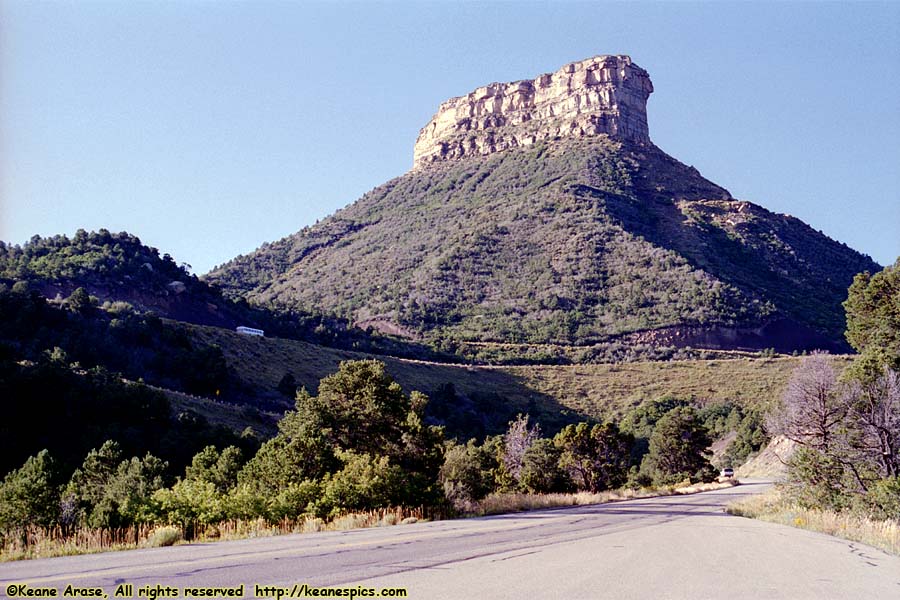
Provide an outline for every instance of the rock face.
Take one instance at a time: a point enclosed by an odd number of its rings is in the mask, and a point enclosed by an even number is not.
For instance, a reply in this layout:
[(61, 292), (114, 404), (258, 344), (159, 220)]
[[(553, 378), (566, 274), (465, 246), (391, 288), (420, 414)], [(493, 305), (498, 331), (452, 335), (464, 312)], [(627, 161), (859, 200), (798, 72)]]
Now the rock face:
[(431, 120), (421, 131), (414, 148), (414, 169), (439, 161), (477, 155), (485, 155), (511, 148), (530, 145), (540, 140), (562, 137), (579, 137), (605, 134), (618, 139), (640, 143), (650, 143), (645, 103), (653, 89), (648, 73), (623, 55), (608, 56), (604, 55), (569, 64), (554, 73), (541, 75), (535, 79), (508, 83), (495, 83), (479, 88), (469, 94), (445, 101)]
[(876, 263), (795, 219), (732, 198), (729, 192), (656, 147), (649, 139), (645, 106), (653, 87), (646, 72), (624, 56), (601, 56), (571, 64), (531, 81), (490, 85), (444, 103), (420, 135), (415, 148), (415, 168), (377, 188), (329, 218), (220, 267), (206, 276), (232, 294), (260, 303), (319, 310), (364, 327), (452, 349), (473, 360), (546, 360), (551, 355), (585, 362), (661, 356), (677, 347), (728, 349), (843, 350), (844, 313), (842, 303), (856, 272), (880, 270)]

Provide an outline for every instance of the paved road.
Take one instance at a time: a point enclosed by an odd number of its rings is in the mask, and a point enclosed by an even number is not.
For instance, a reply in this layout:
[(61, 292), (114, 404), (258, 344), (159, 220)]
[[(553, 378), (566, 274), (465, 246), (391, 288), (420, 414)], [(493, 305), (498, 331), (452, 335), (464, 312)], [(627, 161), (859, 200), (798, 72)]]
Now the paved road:
[(630, 501), (598, 506), (548, 510), (523, 514), (410, 525), (376, 529), (301, 535), (0, 564), (0, 595), (11, 582), (58, 589), (61, 595), (66, 585), (102, 586), (112, 599), (117, 584), (131, 582), (136, 599), (141, 586), (244, 586), (245, 597), (254, 597), (254, 584), (289, 587), (296, 584), (372, 589), (403, 587), (411, 599), (542, 598), (636, 598), (718, 598), (789, 599), (864, 598), (868, 600), (900, 598), (900, 559), (865, 546), (809, 532), (726, 515), (721, 506), (743, 495), (760, 491), (766, 484), (754, 481), (735, 488), (695, 495)]

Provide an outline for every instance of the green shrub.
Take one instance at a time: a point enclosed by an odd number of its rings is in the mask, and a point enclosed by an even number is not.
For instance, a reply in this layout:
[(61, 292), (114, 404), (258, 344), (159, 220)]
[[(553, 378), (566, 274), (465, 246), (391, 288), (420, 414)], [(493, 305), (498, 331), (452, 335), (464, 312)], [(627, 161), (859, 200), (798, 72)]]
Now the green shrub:
[(847, 474), (842, 464), (836, 459), (809, 447), (799, 446), (788, 462), (787, 481), (784, 488), (787, 499), (807, 509), (841, 511), (850, 505), (852, 498), (847, 492)]
[(267, 514), (270, 521), (275, 522), (284, 519), (296, 519), (305, 514), (311, 512), (309, 508), (320, 496), (322, 492), (322, 485), (316, 481), (305, 480), (299, 483), (292, 483), (278, 492), (276, 496), (271, 500)]
[(223, 505), (226, 515), (229, 519), (250, 520), (267, 517), (269, 512), (268, 499), (271, 495), (261, 492), (258, 488), (243, 484), (240, 484), (233, 488), (229, 492), (223, 499)]
[(560, 451), (560, 467), (566, 470), (578, 489), (582, 491), (596, 492), (617, 488), (626, 482), (634, 437), (630, 434), (620, 431), (617, 425), (613, 423), (596, 424), (592, 426), (585, 422), (574, 425), (568, 425), (554, 437), (554, 443)]
[(870, 486), (866, 499), (870, 511), (875, 519), (882, 520), (891, 519), (900, 521), (900, 477), (882, 479)]
[(54, 463), (47, 450), (43, 450), (35, 456), (29, 457), (20, 469), (10, 472), (0, 484), (0, 530), (6, 530), (30, 525), (49, 526), (57, 520), (59, 513), (59, 492), (55, 482)]
[(524, 454), (523, 465), (520, 477), (520, 485), (524, 491), (532, 493), (552, 493), (568, 491), (572, 486), (572, 482), (568, 474), (560, 465), (561, 452), (550, 439), (539, 439), (532, 444)]
[(184, 527), (188, 527), (195, 522), (207, 525), (222, 521), (225, 517), (225, 509), (222, 496), (211, 482), (184, 479), (178, 482), (171, 488), (158, 490), (152, 497), (157, 504), (162, 519), (171, 524), (179, 524)]
[(707, 449), (712, 444), (706, 428), (700, 420), (697, 411), (691, 407), (679, 407), (668, 412), (658, 421), (650, 439), (649, 450), (642, 463), (641, 469), (653, 479), (654, 484), (659, 486), (675, 484), (687, 480), (691, 482), (709, 482), (716, 478), (717, 473), (707, 457)]
[(469, 503), (477, 501), (483, 498), (494, 490), (494, 472), (499, 466), (496, 456), (489, 451), (486, 447), (477, 445), (474, 440), (470, 440), (466, 445), (454, 445), (448, 448), (445, 454), (444, 463), (440, 471), (440, 479), (445, 496), (455, 507), (460, 508)]
[(403, 505), (406, 499), (404, 488), (406, 473), (386, 456), (375, 456), (348, 451), (339, 454), (345, 466), (336, 473), (326, 475), (322, 482), (321, 496), (311, 504), (312, 513), (320, 517), (335, 516), (345, 511), (364, 510)]

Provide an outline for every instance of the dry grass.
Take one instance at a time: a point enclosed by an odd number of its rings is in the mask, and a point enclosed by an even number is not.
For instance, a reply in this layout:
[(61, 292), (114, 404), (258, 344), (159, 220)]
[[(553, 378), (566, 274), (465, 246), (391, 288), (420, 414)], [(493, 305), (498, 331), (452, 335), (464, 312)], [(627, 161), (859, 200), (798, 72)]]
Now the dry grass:
[[(31, 527), (0, 537), (0, 562), (122, 550), (144, 547), (168, 546), (182, 542), (186, 537), (181, 527), (145, 525), (120, 529), (79, 529), (69, 533), (58, 527), (49, 528)], [(215, 541), (254, 538), (296, 533), (308, 533), (410, 524), (425, 520), (441, 519), (449, 516), (438, 511), (421, 508), (413, 509), (399, 507), (345, 514), (327, 521), (309, 516), (296, 520), (288, 519), (272, 524), (263, 519), (249, 520), (232, 520), (210, 525), (195, 524), (192, 528), (191, 541)], [(637, 490), (627, 489), (601, 493), (551, 494), (494, 494), (465, 510), (467, 515), (489, 515), (556, 507), (598, 504), (629, 499), (694, 493), (738, 485), (736, 479), (723, 482), (682, 487)]]
[(197, 528), (194, 540), (203, 541), (244, 539), (298, 533), (312, 533), (324, 531), (341, 531), (355, 529), (398, 525), (439, 518), (443, 515), (432, 510), (416, 508), (395, 507), (362, 512), (356, 512), (340, 515), (328, 521), (310, 516), (299, 519), (285, 519), (277, 523), (270, 523), (263, 519), (249, 520), (232, 520)]
[(832, 511), (807, 509), (791, 503), (776, 489), (768, 493), (744, 499), (729, 505), (727, 511), (732, 514), (824, 533), (879, 548), (893, 554), (900, 555), (900, 522), (893, 520), (880, 521), (846, 512), (839, 513)]
[[(50, 528), (31, 527), (0, 537), (0, 562), (133, 549), (143, 547), (155, 547), (173, 545), (185, 539), (184, 531), (181, 527), (144, 525), (121, 529), (79, 529), (69, 533), (58, 527)], [(210, 525), (194, 525), (192, 541), (234, 540), (297, 533), (307, 533), (409, 524), (428, 519), (439, 518), (443, 515), (424, 509), (388, 508), (377, 510), (341, 515), (329, 521), (311, 517), (295, 520), (289, 519), (273, 524), (262, 519), (252, 520), (232, 520)]]
[[(670, 395), (685, 398), (696, 398), (702, 401), (731, 401), (744, 406), (765, 406), (780, 397), (791, 373), (799, 361), (800, 357), (760, 358), (743, 358), (724, 360), (680, 360), (676, 361), (564, 366), (504, 367), (510, 373), (520, 376), (529, 388), (556, 399), (568, 408), (598, 419), (620, 417), (644, 400)], [(834, 356), (835, 368), (839, 371), (850, 362), (847, 357)]]
[(212, 424), (226, 427), (240, 434), (247, 426), (251, 427), (260, 434), (266, 437), (274, 436), (277, 432), (277, 423), (283, 414), (263, 411), (248, 410), (248, 407), (218, 401), (208, 398), (195, 396), (164, 388), (153, 388), (166, 395), (172, 406), (173, 412), (191, 411), (203, 417)]
[(787, 462), (795, 452), (796, 444), (782, 436), (775, 436), (768, 445), (759, 452), (751, 456), (748, 461), (736, 469), (735, 476), (745, 478), (756, 478), (777, 481), (784, 480), (787, 472)]
[(69, 532), (60, 527), (41, 528), (33, 526), (0, 535), (0, 562), (4, 561), (61, 556), (131, 549), (143, 546), (155, 531), (154, 526), (144, 525), (125, 528), (107, 529), (98, 529), (82, 528)]
[[(144, 547), (170, 546), (186, 539), (184, 530), (180, 527), (143, 525), (120, 529), (79, 529), (69, 533), (59, 527), (47, 528), (31, 527), (0, 537), (0, 562), (122, 550)], [(211, 525), (194, 524), (190, 541), (222, 541), (290, 534), (390, 526), (415, 523), (420, 521), (447, 518), (447, 514), (431, 509), (412, 509), (400, 507), (344, 514), (327, 521), (313, 517), (270, 523), (263, 519), (226, 521)], [(634, 490), (626, 489), (600, 493), (550, 494), (494, 494), (464, 511), (469, 516), (498, 514), (556, 507), (598, 504), (629, 499), (696, 493), (738, 485), (736, 479), (722, 482), (689, 486)]]
[(669, 486), (661, 488), (646, 488), (638, 490), (625, 488), (617, 490), (597, 493), (584, 492), (565, 494), (539, 494), (511, 493), (493, 494), (469, 507), (466, 513), (477, 516), (526, 511), (547, 508), (601, 504), (631, 499), (690, 494), (731, 487), (740, 483), (736, 480), (725, 480), (727, 481), (687, 486)]

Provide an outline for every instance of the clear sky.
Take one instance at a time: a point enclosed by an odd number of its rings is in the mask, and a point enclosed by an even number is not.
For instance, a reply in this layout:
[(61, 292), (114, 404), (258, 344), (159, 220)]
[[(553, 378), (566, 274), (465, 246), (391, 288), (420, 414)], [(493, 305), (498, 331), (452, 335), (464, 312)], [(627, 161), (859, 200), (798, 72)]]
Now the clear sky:
[(628, 54), (650, 73), (656, 90), (648, 104), (651, 137), (658, 146), (739, 197), (797, 217), (885, 265), (900, 256), (900, 3), (799, 3), (483, 3), (133, 2), (41, 2), (0, 0), (0, 239), (21, 244), (33, 235), (73, 234), (78, 228), (128, 231), (200, 272), (315, 222), (411, 167), (414, 140), (441, 102), (490, 82), (529, 78), (596, 54)]

